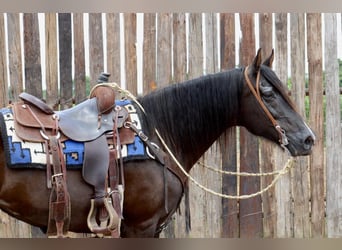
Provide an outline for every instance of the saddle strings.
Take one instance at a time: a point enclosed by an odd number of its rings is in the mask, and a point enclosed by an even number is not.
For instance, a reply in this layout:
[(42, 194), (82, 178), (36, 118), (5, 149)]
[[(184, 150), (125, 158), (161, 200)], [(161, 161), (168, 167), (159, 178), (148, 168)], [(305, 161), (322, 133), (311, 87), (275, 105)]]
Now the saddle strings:
[[(224, 173), (229, 174), (240, 176), (259, 176), (276, 175), (272, 181), (269, 185), (257, 192), (247, 195), (230, 195), (217, 192), (201, 184), (192, 177), (184, 168), (167, 145), (163, 138), (160, 134), (156, 127), (155, 131), (162, 144), (173, 160), (177, 165), (186, 177), (198, 187), (203, 190), (214, 195), (222, 198), (239, 200), (242, 199), (248, 199), (260, 195), (264, 193), (274, 186), (280, 177), (288, 173), (293, 166), (294, 161), (293, 157), (289, 158), (285, 165), (281, 170), (269, 173), (250, 173), (240, 172), (242, 173), (224, 171), (220, 171), (220, 173)], [(122, 89), (117, 83), (113, 82), (109, 83), (102, 83), (102, 85), (110, 86), (116, 90), (124, 96), (129, 98), (133, 100), (146, 115), (147, 115), (143, 107), (136, 98), (136, 97), (127, 90)]]

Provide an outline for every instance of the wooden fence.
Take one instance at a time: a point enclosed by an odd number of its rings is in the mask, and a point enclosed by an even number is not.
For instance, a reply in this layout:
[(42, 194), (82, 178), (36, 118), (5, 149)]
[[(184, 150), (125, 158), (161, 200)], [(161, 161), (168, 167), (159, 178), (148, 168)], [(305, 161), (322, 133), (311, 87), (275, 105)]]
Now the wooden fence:
[[(86, 72), (89, 72), (90, 85), (93, 86), (99, 73), (105, 70), (111, 73), (111, 80), (122, 84), (134, 94), (146, 93), (156, 88), (184, 80), (250, 63), (258, 46), (263, 48), (264, 57), (275, 49), (275, 71), (284, 83), (291, 82), (289, 90), (300, 111), (316, 133), (317, 139), (312, 156), (296, 158), (295, 165), (290, 174), (281, 178), (274, 188), (260, 196), (246, 200), (227, 200), (208, 194), (190, 183), (190, 199), (192, 222), (192, 230), (188, 236), (185, 231), (184, 204), (164, 233), (163, 237), (263, 237), (267, 238), (288, 237), (342, 237), (342, 170), (341, 97), (337, 51), (342, 39), (337, 30), (341, 14), (272, 14), (268, 13), (256, 14), (172, 13), (144, 14), (142, 19), (139, 14), (130, 13), (120, 14), (88, 14), (86, 20), (84, 14), (59, 14), (51, 13), (43, 15), (44, 30), (39, 34), (38, 14), (0, 14), (0, 102), (3, 106), (17, 100), (19, 93), (24, 90), (45, 99), (47, 103), (55, 108), (67, 108), (87, 97)], [(253, 136), (243, 128), (235, 128), (227, 131), (208, 151), (201, 160), (222, 170), (257, 172), (281, 169), (289, 157), (277, 147), (264, 140)], [(191, 173), (198, 181), (218, 192), (233, 194), (246, 194), (256, 192), (271, 182), (272, 178), (222, 176), (212, 173), (200, 166), (196, 166)], [(0, 237), (39, 237), (37, 230), (2, 213), (0, 217)], [(137, 28), (142, 30), (143, 37), (142, 44), (137, 43), (140, 38)], [(41, 47), (40, 35), (44, 38), (45, 47)]]

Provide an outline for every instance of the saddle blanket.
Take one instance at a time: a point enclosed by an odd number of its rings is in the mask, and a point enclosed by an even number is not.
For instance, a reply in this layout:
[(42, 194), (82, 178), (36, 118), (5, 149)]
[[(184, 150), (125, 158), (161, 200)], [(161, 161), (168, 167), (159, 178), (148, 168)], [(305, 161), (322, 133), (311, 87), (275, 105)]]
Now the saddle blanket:
[[(5, 155), (8, 167), (13, 168), (27, 168), (31, 167), (44, 169), (46, 164), (46, 155), (44, 143), (35, 143), (24, 141), (17, 136), (14, 127), (14, 120), (12, 110), (11, 108), (2, 108), (0, 111), (0, 129), (1, 137), (4, 147)], [(77, 169), (82, 168), (84, 152), (84, 143), (71, 140), (67, 140), (62, 143), (65, 161), (68, 169)], [(124, 162), (131, 160), (141, 160), (148, 159), (149, 157), (146, 152), (146, 147), (139, 137), (135, 135), (135, 141), (131, 144), (121, 145), (121, 154)], [(128, 99), (123, 101), (119, 101), (115, 104), (122, 106), (128, 110), (131, 120), (135, 122), (141, 129), (140, 120), (135, 108)]]

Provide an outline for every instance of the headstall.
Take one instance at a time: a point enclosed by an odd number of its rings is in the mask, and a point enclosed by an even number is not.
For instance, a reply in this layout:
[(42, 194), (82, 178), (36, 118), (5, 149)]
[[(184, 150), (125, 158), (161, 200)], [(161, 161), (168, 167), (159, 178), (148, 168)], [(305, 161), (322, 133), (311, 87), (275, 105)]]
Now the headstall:
[(268, 109), (262, 100), (259, 89), (260, 87), (260, 70), (258, 71), (256, 80), (256, 84), (255, 89), (253, 86), (248, 76), (248, 65), (245, 69), (244, 74), (245, 79), (249, 88), (255, 97), (261, 107), (262, 108), (269, 119), (278, 133), (279, 135), (279, 142), (282, 148), (286, 149), (286, 147), (285, 146), (289, 144), (288, 141), (284, 128), (283, 130), (281, 127), (273, 116)]

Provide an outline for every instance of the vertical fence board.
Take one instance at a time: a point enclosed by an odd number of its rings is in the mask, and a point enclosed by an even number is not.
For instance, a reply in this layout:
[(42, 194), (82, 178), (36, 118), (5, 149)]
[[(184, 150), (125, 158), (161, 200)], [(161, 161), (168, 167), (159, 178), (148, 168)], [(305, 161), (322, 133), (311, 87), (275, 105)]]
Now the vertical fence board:
[(9, 98), (13, 101), (18, 101), (18, 96), (23, 90), (22, 64), (21, 44), (20, 33), (20, 14), (16, 13), (7, 13), (7, 24), (8, 32), (8, 43), (9, 63), (8, 61), (9, 66), (10, 82), (11, 83), (10, 88)]
[(71, 41), (71, 13), (58, 13), (59, 37), (59, 54), (60, 86), (60, 91), (61, 109), (71, 108), (72, 104), (72, 96), (73, 92), (72, 79), (72, 70), (71, 63), (72, 57), (71, 59), (72, 54)]
[(120, 47), (120, 14), (118, 13), (106, 13), (106, 18), (107, 28), (106, 32), (107, 36), (107, 52), (106, 50), (107, 56), (107, 72), (111, 74), (111, 80), (119, 84), (121, 83), (121, 70)]
[[(230, 13), (228, 14), (220, 14), (220, 42), (221, 49), (220, 53), (221, 59), (221, 69), (222, 71), (234, 68), (236, 64), (235, 59), (235, 15)], [(237, 172), (237, 137), (236, 128), (231, 128), (223, 135), (222, 135), (220, 139), (222, 159), (222, 170), (226, 171)], [(237, 200), (229, 199), (222, 199), (222, 231), (221, 236), (224, 237), (237, 238), (239, 235), (239, 228), (238, 213), (239, 213)], [(226, 194), (235, 195), (237, 194), (237, 176), (223, 175), (222, 178), (222, 193)]]
[[(217, 21), (215, 13), (205, 13), (204, 15), (205, 37), (202, 39), (206, 41), (206, 47), (204, 48), (206, 52), (205, 63), (206, 67), (205, 70), (206, 74), (210, 74), (214, 73), (218, 71), (218, 67), (217, 26)], [(221, 233), (221, 214), (222, 216), (221, 198), (212, 194), (206, 193), (206, 204), (207, 202), (206, 210), (207, 224), (205, 227), (205, 237), (219, 237)], [(210, 166), (212, 166), (216, 169), (222, 169), (222, 158), (219, 141), (217, 140), (207, 151), (203, 156), (203, 160)], [(205, 182), (207, 186), (216, 192), (221, 192), (222, 188), (222, 176), (215, 172), (206, 170)]]
[(189, 66), (189, 79), (201, 76), (203, 73), (203, 53), (202, 30), (202, 18), (201, 14), (197, 13), (194, 13), (189, 15), (189, 56), (188, 60)]
[(92, 87), (97, 84), (97, 79), (100, 74), (100, 73), (104, 71), (104, 60), (103, 45), (102, 22), (102, 18), (101, 13), (90, 13), (89, 16), (89, 54), (90, 58), (89, 62), (90, 72), (90, 87)]
[(186, 52), (186, 17), (185, 13), (174, 13), (173, 16), (173, 55), (174, 61), (173, 59), (174, 65), (173, 63), (174, 71), (174, 82), (180, 82), (185, 81), (187, 77), (186, 66), (187, 57)]
[(125, 13), (124, 16), (124, 24), (125, 30), (124, 28), (125, 38), (125, 62), (126, 82), (126, 86), (129, 91), (134, 95), (137, 95), (137, 66), (136, 43), (136, 14), (132, 13)]
[[(190, 13), (189, 18), (189, 75), (188, 73), (190, 79), (198, 77), (203, 74), (203, 53), (202, 30), (202, 15), (199, 13)], [(197, 187), (191, 182), (189, 185), (190, 206), (191, 212), (191, 223), (192, 229), (190, 233), (190, 237), (205, 237), (207, 222), (206, 211), (206, 193), (202, 190)], [(189, 173), (200, 183), (206, 185), (205, 180), (205, 172), (202, 166), (195, 166)]]
[(6, 42), (4, 38), (5, 38), (5, 29), (4, 18), (4, 14), (0, 13), (0, 51), (3, 51), (0, 54), (0, 85), (1, 89), (0, 94), (0, 103), (2, 107), (8, 105), (9, 100), (8, 99), (8, 87), (7, 70), (7, 66), (6, 53), (2, 53), (5, 52), (6, 50)]
[[(274, 237), (275, 233), (276, 216), (275, 197), (275, 188), (273, 187), (261, 196), (262, 199), (264, 235), (265, 238)], [(262, 57), (264, 61), (270, 54), (273, 48), (272, 43), (272, 13), (259, 13), (259, 31), (260, 48), (262, 48)], [(274, 171), (274, 150), (275, 146), (271, 141), (261, 139), (260, 142), (260, 167), (262, 172), (270, 172)], [(274, 176), (261, 177), (261, 189), (267, 187), (273, 180)]]
[[(172, 13), (157, 13), (157, 48), (156, 52), (157, 54), (156, 58), (157, 62), (156, 74), (156, 85), (158, 88), (167, 86), (171, 83), (172, 75), (172, 64), (171, 66), (172, 60), (172, 45), (171, 47), (172, 41)], [(175, 238), (175, 224), (171, 222), (164, 232), (166, 237), (169, 238)]]
[[(185, 13), (174, 13), (172, 18), (173, 24), (173, 65), (174, 69), (173, 78), (173, 82), (181, 82), (187, 79), (186, 71), (186, 63), (187, 59), (186, 52), (186, 17)], [(188, 236), (186, 230), (185, 201), (184, 196), (180, 204), (180, 211), (175, 214), (175, 233), (176, 237), (184, 237)]]
[(323, 94), (323, 80), (322, 57), (322, 35), (321, 14), (316, 13), (314, 14), (307, 14), (307, 38), (308, 42), (307, 46), (309, 73), (309, 86), (310, 108), (310, 126), (315, 132), (317, 140), (313, 149), (312, 155), (310, 157), (310, 177), (311, 199), (311, 237), (323, 237), (325, 234), (325, 216), (324, 193), (324, 152), (324, 133)]
[(327, 172), (326, 176), (327, 194), (326, 208), (327, 218), (327, 237), (340, 237), (342, 232), (342, 209), (341, 176), (342, 158), (341, 125), (339, 84), (338, 78), (337, 49), (337, 41), (336, 36), (337, 32), (336, 22), (337, 24), (336, 14), (324, 14), (325, 28), (325, 40), (324, 44), (325, 48), (325, 70), (326, 92), (326, 166)]
[(156, 14), (152, 13), (145, 13), (144, 16), (144, 30), (143, 53), (143, 93), (147, 93), (156, 88), (156, 52), (155, 54), (156, 46)]
[(158, 24), (157, 33), (157, 70), (156, 81), (157, 87), (164, 87), (168, 85), (171, 81), (172, 77), (171, 70), (172, 68), (171, 63), (172, 49), (171, 51), (172, 29), (172, 14), (168, 13), (157, 13), (157, 26)]
[[(276, 233), (275, 237), (286, 238), (293, 236), (293, 230), (292, 226), (293, 224), (292, 207), (291, 184), (291, 179), (290, 174), (288, 174), (279, 179), (275, 186), (275, 191), (277, 207), (276, 217)], [(288, 55), (287, 32), (287, 13), (276, 13), (275, 16), (275, 58), (274, 62), (275, 66), (275, 71), (282, 82), (287, 89), (288, 73)], [(276, 170), (281, 170), (287, 161), (289, 157), (281, 148), (275, 146), (274, 151), (274, 162)]]
[(46, 70), (46, 100), (47, 104), (51, 106), (54, 110), (58, 110), (58, 105), (57, 101), (59, 97), (58, 94), (58, 74), (57, 53), (58, 49), (57, 48), (57, 26), (56, 13), (45, 13), (45, 48), (46, 54), (45, 52)]
[[(171, 64), (172, 60), (172, 45), (171, 47), (172, 39), (172, 13), (157, 13), (157, 32), (156, 36), (157, 40), (156, 51), (157, 55), (156, 56), (156, 87), (159, 88), (164, 87), (170, 84), (172, 78), (172, 74), (171, 70), (172, 68)], [(170, 238), (175, 238), (175, 223), (170, 223), (168, 227), (164, 231), (165, 237)]]
[(43, 98), (42, 91), (42, 80), (41, 71), (40, 48), (39, 32), (38, 17), (37, 13), (23, 13), (24, 22), (24, 46), (25, 58), (24, 56), (25, 62), (25, 91), (40, 98)]
[[(249, 199), (240, 201), (240, 237), (246, 238), (257, 237), (262, 237), (262, 214), (261, 197), (259, 196)], [(240, 128), (240, 170), (244, 172), (259, 172), (258, 138), (250, 134), (245, 128)], [(240, 14), (240, 23), (242, 30), (242, 39), (240, 42), (240, 65), (246, 65), (251, 63), (255, 55), (254, 17), (254, 14), (249, 13), (247, 14)], [(260, 182), (258, 177), (240, 177), (240, 194), (243, 195), (254, 193), (260, 190)]]
[[(305, 119), (305, 69), (304, 65), (305, 59), (305, 42), (304, 19), (304, 13), (291, 13), (290, 19), (291, 37), (291, 68), (292, 90), (291, 92), (299, 112)], [(297, 157), (292, 171), (293, 185), (293, 195), (294, 203), (293, 201), (294, 223), (294, 237), (298, 238), (309, 237), (310, 233), (310, 220), (308, 210), (309, 212), (309, 178), (308, 157)]]
[[(6, 57), (6, 53), (3, 53), (4, 52), (6, 51), (5, 44), (5, 39), (1, 39), (5, 37), (4, 14), (1, 13), (0, 16), (0, 50), (2, 53), (0, 53), (0, 85), (1, 89), (0, 94), (0, 101), (1, 107), (7, 106), (8, 104), (8, 89), (7, 75), (6, 64), (7, 66)], [(9, 221), (9, 215), (5, 214), (4, 212), (0, 211), (0, 237), (3, 238), (7, 236), (7, 232), (8, 230), (12, 225), (8, 223)]]
[(85, 61), (85, 53), (84, 40), (83, 13), (74, 13), (73, 16), (74, 39), (74, 79), (75, 93), (74, 97), (75, 99), (75, 103), (79, 103), (85, 99), (87, 94), (86, 91), (86, 84)]
[(206, 59), (205, 57), (206, 62), (206, 66), (205, 70), (206, 74), (209, 74), (214, 73), (218, 71), (218, 55), (217, 38), (218, 40), (217, 31), (217, 22), (216, 13), (205, 13), (204, 16), (204, 22), (206, 33), (204, 39), (206, 39)]

